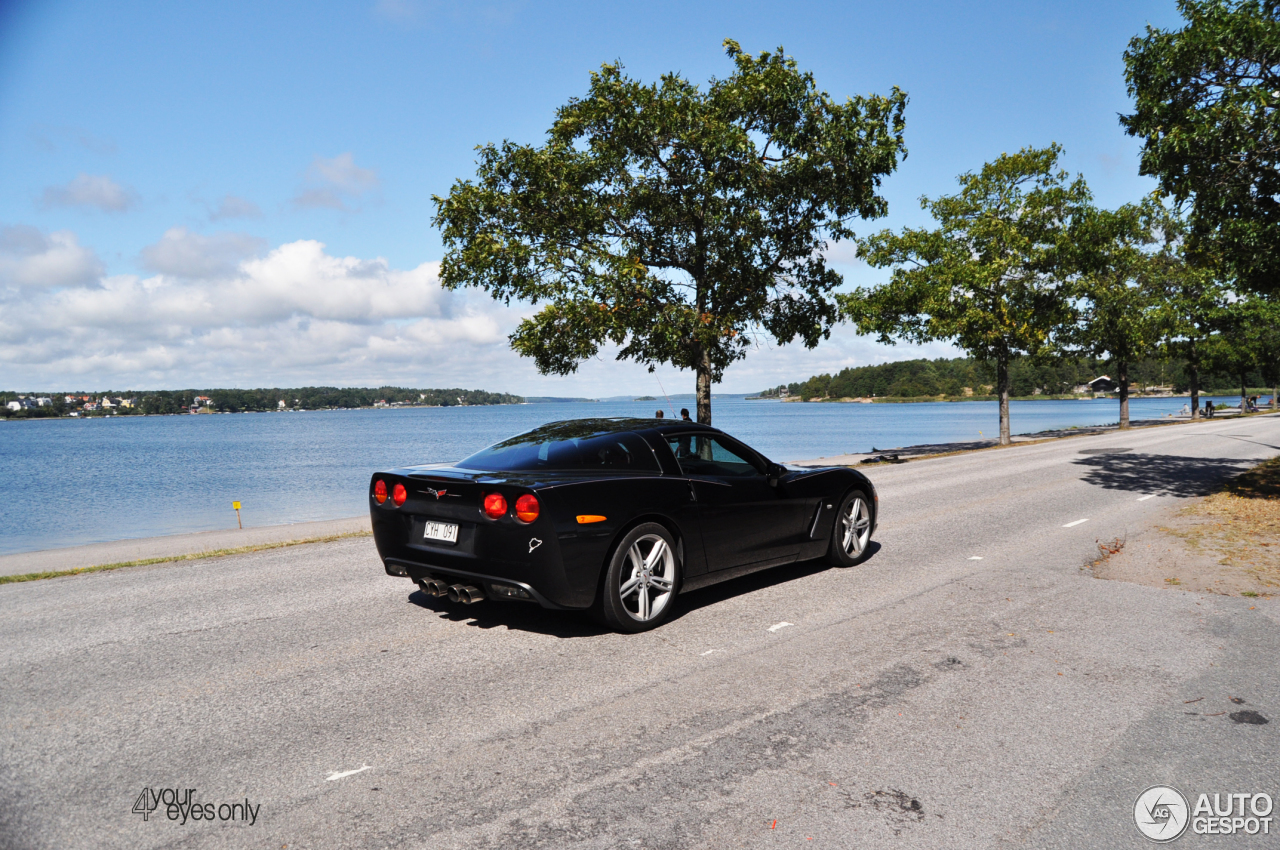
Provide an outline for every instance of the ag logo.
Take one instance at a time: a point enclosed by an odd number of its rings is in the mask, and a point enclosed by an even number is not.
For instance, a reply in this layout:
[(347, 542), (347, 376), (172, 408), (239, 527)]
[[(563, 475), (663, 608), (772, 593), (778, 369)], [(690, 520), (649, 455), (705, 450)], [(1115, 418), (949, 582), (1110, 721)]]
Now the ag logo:
[(1147, 838), (1158, 843), (1173, 841), (1183, 834), (1189, 824), (1189, 808), (1186, 798), (1173, 787), (1157, 785), (1144, 790), (1136, 800), (1134, 808), (1134, 818), (1139, 831)]

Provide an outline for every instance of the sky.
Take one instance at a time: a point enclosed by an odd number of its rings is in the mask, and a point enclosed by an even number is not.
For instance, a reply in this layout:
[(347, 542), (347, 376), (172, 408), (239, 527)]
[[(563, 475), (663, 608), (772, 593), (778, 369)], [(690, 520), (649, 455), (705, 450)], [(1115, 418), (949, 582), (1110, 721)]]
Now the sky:
[[(693, 391), (693, 373), (616, 361), (607, 350), (568, 377), (547, 376), (510, 350), (507, 337), (531, 306), (496, 304), (481, 290), (442, 291), (436, 279), (443, 250), (431, 199), (475, 173), (475, 146), (492, 142), (542, 143), (558, 106), (586, 92), (590, 71), (615, 60), (643, 82), (673, 71), (698, 84), (733, 73), (721, 43), (731, 37), (750, 53), (782, 47), (835, 98), (905, 89), (907, 157), (883, 184), (889, 215), (852, 225), (857, 233), (929, 224), (918, 198), (954, 192), (957, 177), (1006, 152), (1057, 142), (1065, 146), (1064, 167), (1085, 176), (1099, 204), (1114, 207), (1153, 191), (1154, 181), (1137, 175), (1139, 143), (1122, 132), (1116, 117), (1132, 108), (1123, 81), (1122, 51), (1146, 26), (1179, 27), (1175, 2), (737, 2), (561, 3), (368, 0), (361, 2), (0, 2), (0, 389), (33, 391), (325, 385), (463, 387), (530, 395), (593, 396)], [(814, 350), (765, 342), (727, 370), (719, 392), (750, 392), (842, 368), (924, 356), (957, 356), (950, 346), (882, 346), (844, 325)], [(866, 268), (844, 243), (828, 254), (850, 288), (883, 280), (888, 272)]]

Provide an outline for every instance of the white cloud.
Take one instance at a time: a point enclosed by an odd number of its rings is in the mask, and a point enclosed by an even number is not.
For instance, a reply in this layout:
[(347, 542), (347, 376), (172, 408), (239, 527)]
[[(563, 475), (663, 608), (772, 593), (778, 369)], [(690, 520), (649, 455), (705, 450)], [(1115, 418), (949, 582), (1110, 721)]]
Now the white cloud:
[(79, 244), (74, 232), (60, 231), (45, 235), (33, 226), (0, 227), (0, 287), (31, 287), (48, 288), (93, 285), (103, 273), (102, 265), (93, 251)]
[(90, 175), (82, 173), (64, 186), (52, 186), (45, 189), (40, 205), (45, 208), (60, 207), (90, 207), (109, 212), (121, 212), (136, 204), (137, 200), (136, 194), (132, 189), (122, 186), (106, 175)]
[(221, 199), (217, 207), (208, 215), (211, 221), (246, 218), (259, 218), (263, 215), (260, 207), (252, 201), (236, 196), (228, 194)]
[(241, 233), (223, 233), (207, 236), (191, 232), (181, 226), (172, 228), (156, 243), (143, 249), (141, 257), (144, 267), (153, 272), (181, 277), (205, 278), (232, 273), (242, 260), (262, 254), (267, 246), (267, 240)]
[[(385, 260), (330, 256), (320, 242), (302, 241), (285, 244), (262, 256), (231, 263), (228, 258), (243, 247), (234, 233), (207, 238), (176, 227), (143, 253), (160, 274), (102, 276), (98, 265), (92, 288), (18, 289), (0, 297), (0, 362), (6, 363), (7, 384), (164, 387), (193, 385), (368, 384), (455, 385), (515, 389), (510, 369), (516, 359), (505, 339), (521, 315), (482, 296), (450, 292), (440, 288), (436, 262), (405, 270), (392, 268)], [(69, 233), (43, 237), (26, 229), (3, 230), (8, 264), (77, 244)]]
[(420, 4), (411, 0), (377, 0), (374, 6), (374, 12), (375, 16), (391, 21), (401, 23), (417, 20), (422, 10)]
[(305, 184), (294, 198), (295, 205), (302, 208), (330, 208), (342, 210), (349, 209), (347, 202), (358, 198), (378, 188), (380, 181), (376, 171), (355, 165), (353, 153), (347, 152), (332, 158), (316, 156), (307, 171)]

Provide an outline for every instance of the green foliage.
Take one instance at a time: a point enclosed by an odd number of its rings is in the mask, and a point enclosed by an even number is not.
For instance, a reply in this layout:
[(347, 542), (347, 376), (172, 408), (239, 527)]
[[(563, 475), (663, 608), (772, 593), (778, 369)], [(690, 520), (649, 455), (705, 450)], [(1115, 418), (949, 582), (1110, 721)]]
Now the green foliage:
[(1096, 357), (1106, 354), (1114, 365), (1113, 379), (1118, 382), (1120, 405), (1119, 428), (1129, 428), (1128, 401), (1131, 363), (1154, 352), (1161, 340), (1163, 332), (1159, 285), (1153, 280), (1160, 267), (1159, 260), (1144, 249), (1156, 239), (1152, 233), (1153, 220), (1163, 217), (1163, 208), (1154, 203), (1143, 206), (1126, 205), (1115, 211), (1094, 211), (1083, 220), (1076, 240), (1084, 271), (1074, 282), (1076, 321), (1063, 329), (1059, 337), (1060, 344)]
[[(970, 358), (941, 359), (911, 360), (844, 369), (835, 375), (825, 374), (787, 385), (789, 393), (805, 398), (859, 398), (878, 397), (919, 398), (927, 397), (953, 399), (967, 398), (963, 389), (968, 386), (976, 396), (984, 396), (995, 381), (995, 371), (989, 363)], [(1032, 397), (1039, 395), (1066, 395), (1095, 378), (1115, 371), (1113, 362), (1086, 357), (1021, 358), (1010, 363), (1011, 396)], [(1130, 381), (1136, 387), (1171, 386), (1176, 390), (1186, 391), (1186, 378), (1178, 361), (1158, 358), (1143, 358), (1129, 363)]]
[[(1037, 354), (1047, 347), (1054, 332), (1070, 320), (1068, 280), (1080, 264), (1075, 229), (1091, 213), (1091, 197), (1083, 178), (1072, 180), (1056, 166), (1062, 148), (1056, 144), (1044, 149), (1024, 149), (1013, 155), (1003, 154), (978, 172), (960, 175), (961, 193), (920, 202), (940, 225), (935, 229), (904, 229), (900, 234), (885, 230), (860, 242), (860, 254), (872, 267), (893, 269), (888, 283), (844, 297), (843, 308), (862, 333), (876, 334), (883, 343), (902, 338), (914, 342), (949, 340), (975, 357), (996, 365), (998, 393), (1005, 402), (1009, 394), (1008, 365), (1017, 357)], [(1001, 403), (1001, 443), (1009, 442), (1007, 404)]]
[(1247, 288), (1275, 292), (1280, 268), (1280, 114), (1280, 16), (1274, 0), (1179, 0), (1178, 6), (1187, 24), (1182, 30), (1169, 31), (1148, 27), (1145, 35), (1132, 39), (1124, 56), (1128, 89), (1135, 100), (1135, 112), (1120, 119), (1127, 132), (1143, 139), (1141, 173), (1158, 177), (1163, 191), (1180, 203), (1190, 201), (1193, 254), (1213, 253), (1226, 263), (1226, 273)]
[(491, 144), (480, 148), (476, 180), (456, 182), (447, 198), (434, 198), (446, 248), (440, 277), (444, 287), (477, 286), (507, 304), (513, 299), (546, 305), (512, 334), (511, 345), (544, 373), (569, 374), (606, 344), (619, 345), (618, 358), (691, 369), (697, 374), (698, 421), (710, 422), (710, 386), (730, 363), (745, 356), (757, 334), (764, 331), (782, 345), (797, 338), (811, 348), (827, 337), (839, 314), (829, 294), (843, 281), (825, 262), (827, 243), (852, 238), (850, 219), (884, 216), (888, 205), (877, 192), (882, 177), (895, 170), (903, 149), (905, 93), (834, 100), (781, 51), (751, 56), (727, 39), (725, 46), (736, 72), (702, 90), (674, 73), (648, 85), (625, 76), (621, 64), (606, 65), (592, 75), (588, 93), (559, 109), (545, 145)]

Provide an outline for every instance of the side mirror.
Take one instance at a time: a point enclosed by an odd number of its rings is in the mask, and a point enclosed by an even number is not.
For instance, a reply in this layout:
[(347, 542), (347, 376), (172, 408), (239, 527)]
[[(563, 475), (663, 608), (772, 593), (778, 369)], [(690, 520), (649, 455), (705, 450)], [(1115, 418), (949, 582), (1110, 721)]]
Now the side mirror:
[(766, 473), (768, 486), (775, 487), (778, 485), (780, 477), (785, 474), (787, 470), (782, 465), (775, 463), (770, 463)]

